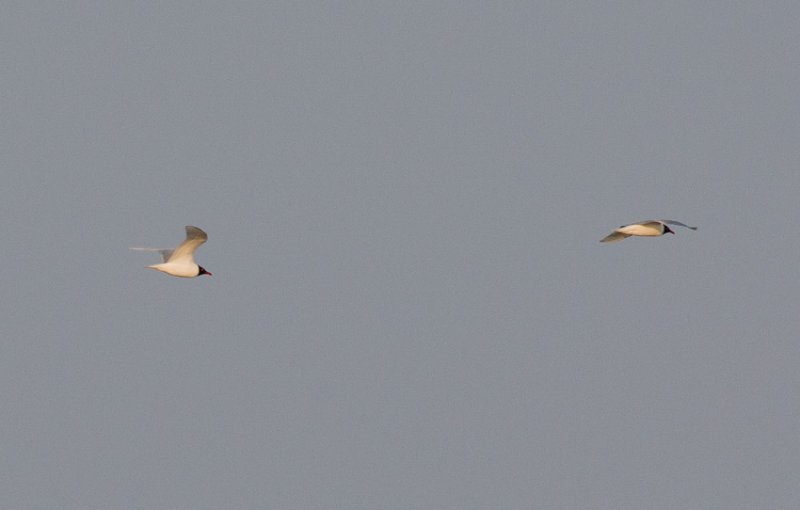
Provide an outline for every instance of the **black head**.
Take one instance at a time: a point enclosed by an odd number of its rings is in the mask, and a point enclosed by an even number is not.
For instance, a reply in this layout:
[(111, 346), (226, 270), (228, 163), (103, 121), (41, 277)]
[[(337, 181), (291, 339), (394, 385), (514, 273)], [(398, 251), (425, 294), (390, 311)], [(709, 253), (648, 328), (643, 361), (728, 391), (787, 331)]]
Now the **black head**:
[(675, 232), (669, 228), (670, 227), (665, 224), (664, 225), (664, 234), (668, 233), (675, 234)]
[(202, 267), (198, 266), (199, 268), (198, 276), (205, 274), (211, 276), (212, 276), (212, 273), (209, 272)]

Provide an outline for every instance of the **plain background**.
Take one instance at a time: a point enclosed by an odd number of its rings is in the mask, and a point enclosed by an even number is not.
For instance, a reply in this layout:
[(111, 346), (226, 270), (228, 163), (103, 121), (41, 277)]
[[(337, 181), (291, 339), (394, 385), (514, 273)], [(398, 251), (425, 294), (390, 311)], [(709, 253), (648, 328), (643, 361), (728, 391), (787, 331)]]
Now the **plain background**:
[[(0, 165), (0, 282), (0, 505), (10, 509), (249, 509), (796, 508), (800, 497), (800, 388), (798, 254), (800, 6), (797, 2), (414, 2), (48, 2), (8, 1), (0, 10)], [(192, 223), (210, 234), (196, 259), (215, 276), (185, 280), (142, 269), (158, 256), (128, 250), (128, 246), (174, 247)], [(663, 217), (700, 226), (671, 236), (602, 245), (597, 241), (623, 223)]]

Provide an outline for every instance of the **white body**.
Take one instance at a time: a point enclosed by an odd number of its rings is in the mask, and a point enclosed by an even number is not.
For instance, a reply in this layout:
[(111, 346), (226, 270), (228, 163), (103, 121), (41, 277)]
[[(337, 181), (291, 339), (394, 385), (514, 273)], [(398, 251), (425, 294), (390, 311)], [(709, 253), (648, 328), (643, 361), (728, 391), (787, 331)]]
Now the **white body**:
[(173, 250), (169, 250), (148, 248), (130, 248), (135, 250), (150, 251), (155, 251), (159, 252), (162, 258), (162, 263), (148, 266), (146, 268), (154, 269), (173, 276), (187, 278), (197, 277), (201, 274), (212, 275), (197, 264), (194, 260), (193, 254), (198, 247), (207, 241), (207, 234), (202, 230), (193, 226), (185, 226), (186, 238), (178, 247)]
[(674, 220), (649, 220), (622, 226), (616, 229), (599, 242), (612, 242), (622, 240), (632, 236), (656, 237), (664, 235), (667, 232), (675, 234), (667, 225), (679, 225), (696, 231), (698, 227), (692, 227)]
[(664, 224), (657, 222), (648, 222), (650, 223), (628, 225), (615, 230), (615, 232), (626, 234), (633, 236), (660, 236), (664, 234)]
[(193, 262), (189, 263), (181, 262), (166, 262), (148, 266), (145, 267), (163, 272), (172, 276), (188, 278), (191, 278), (199, 276), (199, 266)]

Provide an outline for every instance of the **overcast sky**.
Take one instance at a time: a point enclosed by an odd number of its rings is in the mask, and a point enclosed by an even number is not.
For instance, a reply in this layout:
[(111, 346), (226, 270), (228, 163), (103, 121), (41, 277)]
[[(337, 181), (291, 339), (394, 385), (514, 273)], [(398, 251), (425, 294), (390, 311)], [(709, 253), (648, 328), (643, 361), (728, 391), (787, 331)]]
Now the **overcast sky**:
[[(800, 185), (800, 39), (798, 2), (456, 2), (7, 2), (0, 10), (0, 165), (0, 282), (0, 507), (12, 509), (564, 509), (796, 508), (800, 497), (800, 243), (796, 223)], [(215, 276), (179, 280), (142, 267), (159, 259), (128, 246), (173, 247), (183, 239), (185, 225), (199, 225), (210, 237), (195, 258)], [(619, 224), (664, 217), (700, 227), (665, 237), (599, 244)]]

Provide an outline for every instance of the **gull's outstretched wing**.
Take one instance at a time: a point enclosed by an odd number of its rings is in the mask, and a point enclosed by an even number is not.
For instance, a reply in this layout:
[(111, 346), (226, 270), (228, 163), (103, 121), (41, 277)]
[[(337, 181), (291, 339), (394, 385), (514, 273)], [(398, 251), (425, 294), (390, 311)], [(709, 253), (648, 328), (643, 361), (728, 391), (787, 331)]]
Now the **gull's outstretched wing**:
[(690, 226), (678, 221), (672, 220), (658, 220), (666, 224), (681, 226), (687, 228), (694, 230), (697, 230), (697, 227)]
[(604, 238), (599, 241), (602, 242), (613, 242), (625, 239), (632, 235), (616, 231), (615, 231), (608, 235)]
[(165, 249), (148, 248), (142, 247), (130, 247), (131, 250), (139, 251), (158, 252), (161, 256), (162, 262), (166, 262), (169, 259), (173, 252), (173, 250)]
[(193, 255), (196, 249), (201, 245), (207, 241), (208, 237), (206, 233), (199, 228), (192, 226), (185, 226), (186, 238), (172, 253), (166, 260), (168, 262), (181, 262), (185, 261), (194, 263)]

